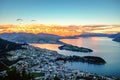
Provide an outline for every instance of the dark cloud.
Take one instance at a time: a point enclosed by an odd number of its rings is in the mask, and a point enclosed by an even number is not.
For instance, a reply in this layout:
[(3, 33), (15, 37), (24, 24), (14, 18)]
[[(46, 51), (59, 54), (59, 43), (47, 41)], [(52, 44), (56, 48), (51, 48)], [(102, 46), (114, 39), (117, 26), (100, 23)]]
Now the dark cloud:
[(19, 21), (22, 22), (24, 20), (19, 18), (15, 21)]

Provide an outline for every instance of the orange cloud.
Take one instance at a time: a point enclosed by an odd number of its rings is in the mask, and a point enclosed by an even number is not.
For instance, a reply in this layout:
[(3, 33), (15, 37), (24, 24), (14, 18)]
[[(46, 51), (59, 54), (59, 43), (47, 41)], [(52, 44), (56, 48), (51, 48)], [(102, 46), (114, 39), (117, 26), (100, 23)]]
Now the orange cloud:
[(115, 33), (120, 32), (120, 26), (118, 25), (108, 26), (110, 25), (87, 25), (79, 26), (73, 25), (65, 26), (57, 25), (53, 25), (37, 24), (31, 24), (25, 25), (19, 24), (21, 25), (0, 25), (0, 33), (5, 33), (20, 32), (33, 33), (35, 34), (40, 33), (44, 33), (53, 34), (61, 36), (68, 36), (79, 35), (83, 33), (87, 33), (85, 32), (90, 33)]

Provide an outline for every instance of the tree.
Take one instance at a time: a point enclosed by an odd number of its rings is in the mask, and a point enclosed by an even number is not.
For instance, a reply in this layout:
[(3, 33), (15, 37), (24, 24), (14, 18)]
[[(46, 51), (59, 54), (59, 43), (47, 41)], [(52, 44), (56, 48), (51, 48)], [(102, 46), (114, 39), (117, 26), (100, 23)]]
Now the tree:
[(23, 67), (22, 72), (20, 72), (15, 68), (17, 67), (11, 67), (13, 68), (9, 68), (6, 72), (6, 75), (4, 76), (0, 76), (0, 80), (34, 80), (34, 75), (30, 74), (32, 73), (27, 73), (25, 69)]
[(60, 79), (57, 75), (56, 77), (55, 75), (54, 80), (60, 80)]

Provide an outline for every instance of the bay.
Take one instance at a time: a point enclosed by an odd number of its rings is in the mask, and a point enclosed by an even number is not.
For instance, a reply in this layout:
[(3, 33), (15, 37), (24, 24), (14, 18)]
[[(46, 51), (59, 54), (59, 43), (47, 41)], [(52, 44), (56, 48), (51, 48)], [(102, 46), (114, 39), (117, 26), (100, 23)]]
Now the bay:
[(32, 44), (32, 45), (37, 47), (44, 48), (57, 51), (60, 55), (61, 54), (68, 56), (72, 55), (83, 56), (98, 56), (104, 58), (107, 63), (104, 65), (97, 65), (85, 63), (79, 62), (72, 62), (66, 63), (66, 67), (70, 68), (71, 69), (76, 69), (87, 72), (95, 73), (97, 74), (111, 76), (116, 77), (120, 77), (120, 60), (119, 62), (120, 56), (120, 43), (112, 41), (112, 39), (111, 38), (103, 37), (95, 37), (81, 38), (81, 37), (77, 39), (61, 39), (60, 41), (64, 42), (65, 43), (70, 44), (81, 47), (81, 46), (84, 47), (92, 49), (94, 51), (91, 53), (85, 53), (79, 52), (75, 52), (64, 50), (59, 50), (58, 47), (62, 45), (54, 44)]

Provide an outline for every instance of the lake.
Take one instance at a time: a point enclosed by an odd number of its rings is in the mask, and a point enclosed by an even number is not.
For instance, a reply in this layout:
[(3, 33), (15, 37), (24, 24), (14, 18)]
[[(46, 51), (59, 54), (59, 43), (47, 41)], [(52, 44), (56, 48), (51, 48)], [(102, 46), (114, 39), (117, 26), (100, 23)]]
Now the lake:
[(73, 69), (77, 69), (83, 71), (94, 73), (98, 74), (111, 76), (116, 77), (120, 77), (120, 60), (119, 62), (120, 58), (120, 43), (112, 41), (112, 39), (111, 38), (103, 37), (97, 37), (81, 38), (81, 37), (77, 39), (61, 39), (60, 41), (64, 42), (65, 43), (71, 44), (76, 46), (89, 48), (93, 50), (93, 52), (91, 53), (89, 53), (75, 52), (63, 50), (59, 50), (58, 47), (62, 45), (54, 44), (32, 44), (32, 45), (37, 47), (44, 48), (57, 51), (60, 55), (61, 54), (68, 56), (70, 55), (85, 56), (89, 55), (94, 56), (98, 56), (103, 58), (107, 63), (104, 65), (97, 65), (85, 63), (79, 62), (72, 62), (66, 63), (66, 67)]

